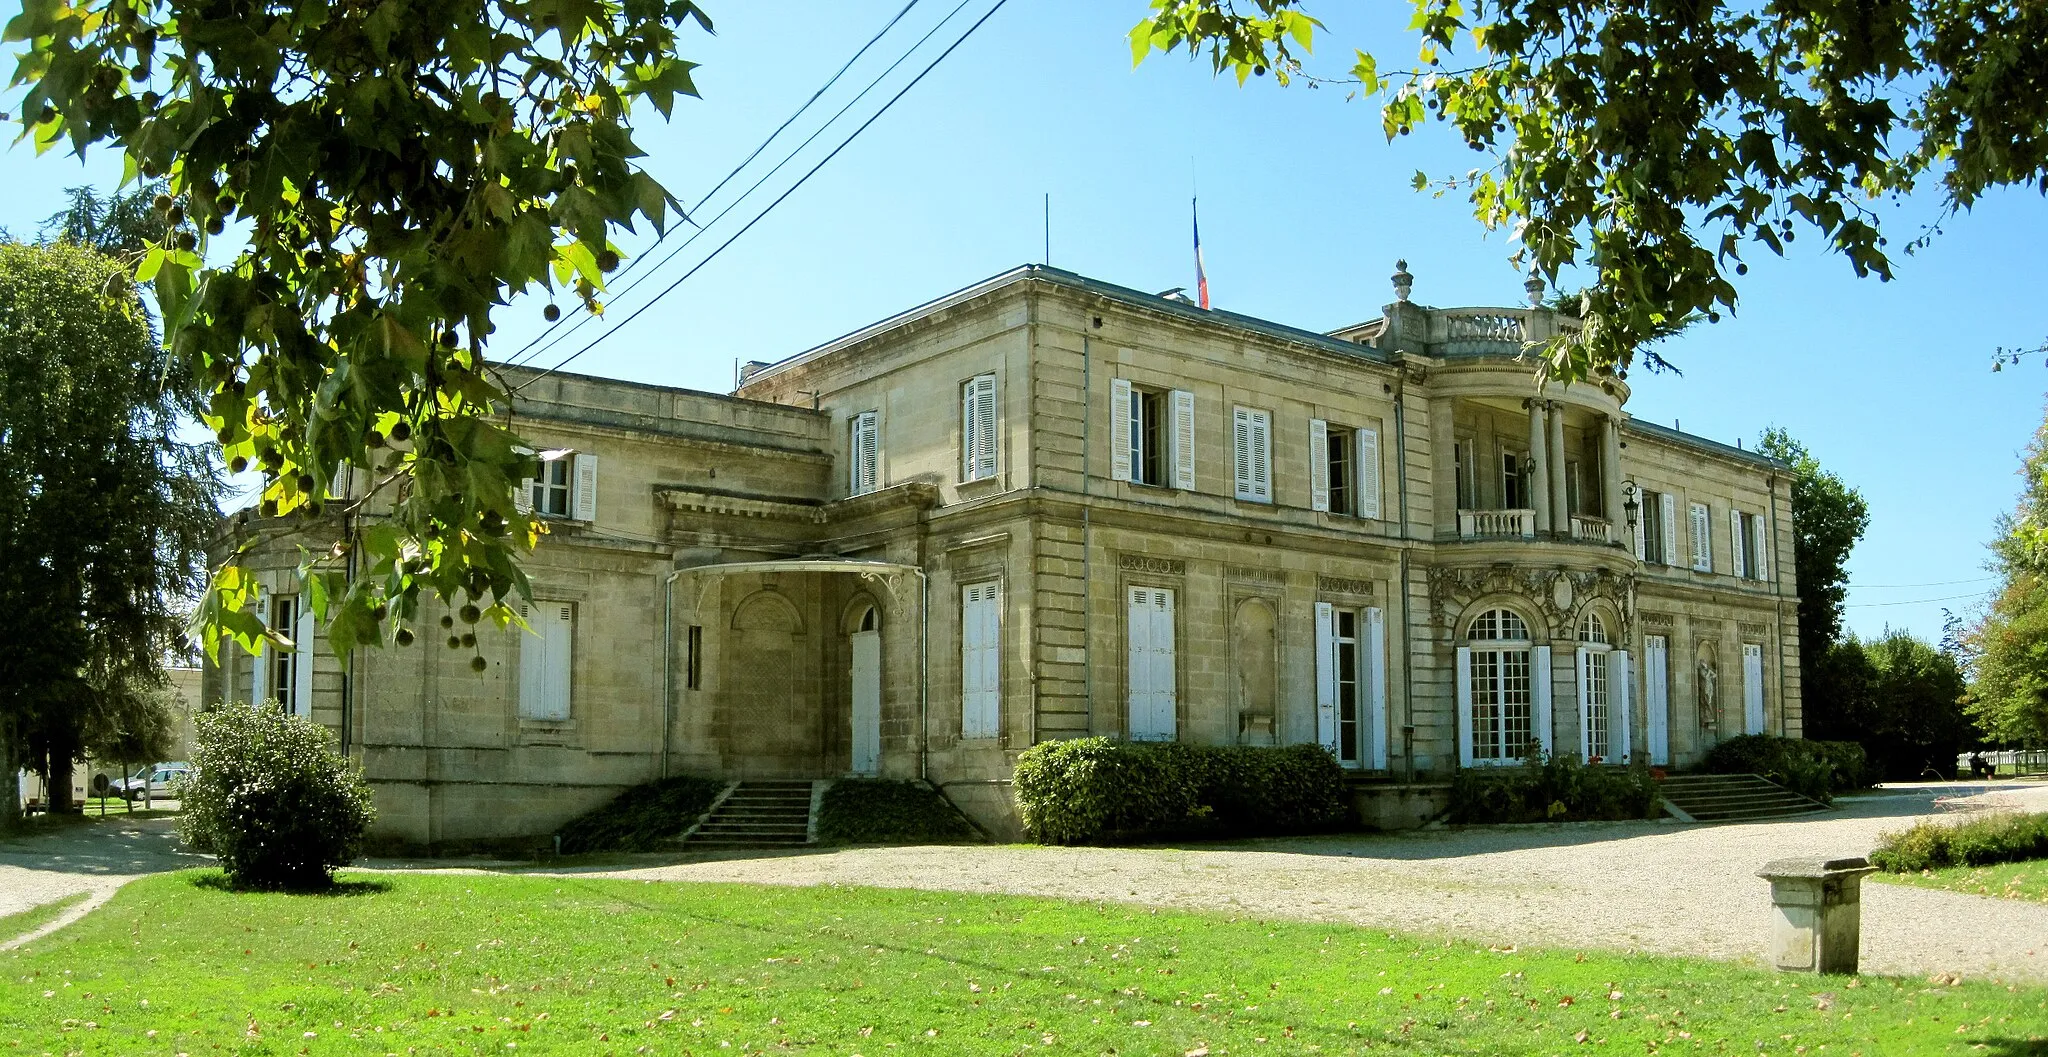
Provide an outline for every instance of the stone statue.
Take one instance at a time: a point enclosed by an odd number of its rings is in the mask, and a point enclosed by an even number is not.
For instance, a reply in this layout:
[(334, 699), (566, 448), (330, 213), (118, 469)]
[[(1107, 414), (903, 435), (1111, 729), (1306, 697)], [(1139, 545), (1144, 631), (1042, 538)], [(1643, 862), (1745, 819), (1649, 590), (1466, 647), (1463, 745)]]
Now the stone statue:
[(1697, 683), (1698, 699), (1698, 710), (1701, 726), (1706, 727), (1716, 726), (1718, 722), (1717, 674), (1710, 660), (1703, 659), (1699, 662)]

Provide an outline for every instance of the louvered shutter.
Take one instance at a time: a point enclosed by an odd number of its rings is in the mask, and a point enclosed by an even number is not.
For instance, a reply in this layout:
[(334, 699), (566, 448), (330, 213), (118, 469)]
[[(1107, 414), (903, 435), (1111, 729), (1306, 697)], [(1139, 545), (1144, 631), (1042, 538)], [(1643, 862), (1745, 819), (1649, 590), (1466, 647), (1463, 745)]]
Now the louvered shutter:
[(996, 737), (999, 731), (999, 592), (997, 583), (987, 583), (963, 587), (962, 622), (963, 738)]
[(1602, 753), (1603, 746), (1594, 746), (1591, 740), (1593, 704), (1590, 696), (1592, 680), (1589, 665), (1593, 659), (1591, 651), (1583, 647), (1578, 647), (1575, 654), (1575, 678), (1579, 715), (1582, 761), (1590, 763), (1594, 755)]
[(1253, 479), (1258, 502), (1272, 502), (1270, 414), (1256, 410), (1252, 414), (1252, 433)]
[[(1640, 507), (1634, 525), (1634, 543), (1636, 559), (1640, 562), (1646, 562), (1650, 560), (1647, 549), (1647, 524), (1652, 512), (1645, 501)], [(1647, 493), (1644, 498), (1649, 499)]]
[(1748, 576), (1745, 537), (1745, 517), (1743, 513), (1731, 507), (1729, 512), (1731, 531), (1730, 535), (1731, 565), (1732, 574), (1739, 579)]
[(1154, 720), (1154, 729), (1159, 739), (1171, 741), (1177, 738), (1177, 666), (1173, 591), (1154, 588), (1152, 641)]
[(586, 523), (595, 523), (597, 513), (598, 458), (593, 454), (577, 453), (573, 456), (572, 471), (573, 492), (572, 497), (572, 519)]
[(1388, 766), (1387, 723), (1387, 668), (1385, 623), (1383, 610), (1369, 607), (1366, 611), (1366, 662), (1368, 673), (1368, 722), (1369, 766), (1375, 770), (1386, 770)]
[(310, 717), (312, 700), (315, 657), (315, 618), (310, 606), (303, 605), (304, 595), (300, 597), (293, 636), (295, 648), (293, 664), (293, 713), (303, 717)]
[(1623, 764), (1631, 763), (1632, 744), (1633, 680), (1630, 654), (1623, 649), (1608, 654), (1609, 676), (1609, 754), (1611, 759)]
[(1310, 422), (1309, 445), (1311, 496), (1312, 510), (1326, 512), (1330, 510), (1330, 485), (1328, 441), (1328, 422), (1313, 418)]
[(1711, 551), (1711, 528), (1709, 510), (1706, 505), (1695, 503), (1689, 506), (1692, 555), (1692, 568), (1697, 571), (1712, 572)]
[(1750, 537), (1753, 542), (1753, 566), (1750, 574), (1759, 581), (1771, 581), (1772, 571), (1768, 558), (1768, 537), (1765, 518), (1760, 514), (1751, 515), (1751, 528)]
[(1766, 727), (1763, 652), (1760, 644), (1743, 644), (1744, 701), (1745, 723), (1744, 730), (1746, 734), (1763, 734)]
[(850, 494), (863, 495), (873, 491), (878, 487), (879, 440), (878, 429), (878, 412), (870, 410), (855, 416), (851, 423), (850, 444)]
[(1358, 517), (1377, 520), (1381, 518), (1381, 485), (1379, 437), (1376, 429), (1362, 428), (1355, 431), (1354, 455), (1357, 466), (1356, 508)]
[(1659, 503), (1662, 564), (1669, 566), (1677, 566), (1676, 522), (1676, 505), (1675, 494), (1663, 493), (1658, 496)]
[(1466, 767), (1473, 766), (1473, 728), (1471, 649), (1460, 645), (1455, 652), (1455, 688), (1457, 715), (1458, 747), (1460, 765)]
[[(1547, 756), (1553, 754), (1553, 705), (1552, 646), (1535, 646), (1532, 651), (1532, 724), (1543, 753)], [(1522, 746), (1507, 747), (1517, 755), (1522, 751)]]
[(513, 497), (515, 511), (521, 515), (531, 514), (533, 507), (534, 478), (528, 477), (520, 480)]
[(345, 499), (349, 497), (352, 480), (352, 471), (350, 465), (344, 462), (338, 465), (329, 485), (329, 496), (334, 499)]
[(1338, 752), (1337, 691), (1335, 624), (1334, 605), (1317, 601), (1314, 605), (1315, 629), (1317, 732), (1318, 743), (1334, 754)]
[(1669, 719), (1668, 652), (1667, 640), (1661, 636), (1645, 636), (1644, 698), (1648, 747), (1651, 765), (1661, 766), (1669, 763)]
[(1177, 389), (1171, 395), (1174, 479), (1174, 488), (1192, 491), (1195, 487), (1195, 454), (1196, 446), (1194, 393)]
[(519, 636), (520, 658), (519, 681), (519, 714), (522, 719), (540, 719), (545, 711), (543, 704), (547, 674), (547, 642), (545, 625), (539, 614), (546, 604), (540, 604), (539, 609), (534, 605), (521, 605), (521, 614), (531, 630)]
[[(273, 646), (264, 638), (259, 637), (256, 641), (257, 648), (251, 655), (251, 684), (249, 704), (260, 705), (270, 700), (272, 694), (269, 667)], [(259, 586), (255, 602), (257, 617), (266, 629), (273, 621), (272, 600), (267, 589)]]
[(1128, 380), (1119, 378), (1111, 382), (1111, 405), (1110, 442), (1112, 466), (1111, 478), (1116, 481), (1131, 481), (1135, 464), (1133, 441), (1137, 434), (1132, 425), (1133, 399), (1132, 389)]
[(1252, 499), (1256, 497), (1252, 460), (1252, 430), (1250, 409), (1236, 406), (1233, 410), (1233, 426), (1234, 476), (1235, 496), (1240, 499)]
[(997, 471), (997, 379), (993, 373), (972, 378), (963, 388), (962, 480), (979, 480), (994, 477)]
[(1143, 588), (1133, 588), (1129, 590), (1127, 610), (1127, 629), (1128, 735), (1131, 740), (1154, 740), (1156, 736), (1152, 729), (1153, 703), (1151, 640), (1153, 625), (1150, 610), (1150, 590)]

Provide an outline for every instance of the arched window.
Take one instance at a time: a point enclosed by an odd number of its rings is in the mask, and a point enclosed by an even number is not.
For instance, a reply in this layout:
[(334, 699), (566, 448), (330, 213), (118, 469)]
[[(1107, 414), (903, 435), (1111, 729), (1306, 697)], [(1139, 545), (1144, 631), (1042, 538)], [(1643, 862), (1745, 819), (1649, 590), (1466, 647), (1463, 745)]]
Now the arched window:
[(1494, 609), (1481, 613), (1468, 627), (1470, 676), (1468, 710), (1472, 759), (1476, 762), (1508, 762), (1521, 757), (1534, 737), (1533, 718), (1532, 646), (1526, 621), (1509, 609)]
[(1577, 681), (1581, 715), (1581, 754), (1586, 763), (1597, 763), (1617, 754), (1614, 749), (1611, 698), (1611, 645), (1605, 624), (1597, 613), (1588, 610), (1578, 624)]

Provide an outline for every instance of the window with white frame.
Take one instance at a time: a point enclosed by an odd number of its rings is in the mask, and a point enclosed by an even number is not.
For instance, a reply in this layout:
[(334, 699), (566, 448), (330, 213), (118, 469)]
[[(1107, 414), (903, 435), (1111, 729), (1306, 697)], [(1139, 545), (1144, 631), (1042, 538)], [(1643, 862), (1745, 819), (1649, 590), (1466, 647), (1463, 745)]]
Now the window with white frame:
[(1477, 467), (1474, 441), (1470, 438), (1463, 438), (1455, 441), (1453, 446), (1454, 468), (1457, 496), (1457, 504), (1460, 509), (1476, 509), (1478, 505), (1477, 478)]
[(962, 453), (961, 481), (975, 481), (993, 478), (997, 472), (998, 427), (997, 422), (997, 375), (990, 373), (975, 377), (962, 384)]
[(1694, 502), (1689, 505), (1692, 568), (1696, 571), (1711, 572), (1713, 567), (1711, 553), (1711, 518), (1709, 508), (1706, 504)]
[(1531, 460), (1527, 454), (1513, 451), (1504, 451), (1501, 455), (1501, 482), (1502, 510), (1530, 509), (1534, 505), (1531, 490)]
[(963, 585), (961, 610), (962, 648), (962, 738), (993, 738), (999, 734), (1000, 690), (1000, 584), (995, 581)]
[(1134, 587), (1127, 588), (1127, 679), (1128, 737), (1132, 740), (1172, 741), (1177, 739), (1177, 664), (1175, 618), (1175, 591), (1166, 588)]
[(1379, 455), (1378, 430), (1370, 428), (1349, 428), (1314, 419), (1310, 423), (1310, 477), (1312, 510), (1376, 520), (1380, 515)]
[(1730, 509), (1731, 547), (1734, 573), (1737, 577), (1753, 580), (1768, 580), (1765, 547), (1765, 524), (1763, 516)]
[(879, 489), (879, 414), (877, 410), (867, 410), (851, 416), (848, 421), (848, 442), (849, 494), (855, 496), (867, 494)]
[(544, 518), (592, 522), (596, 521), (597, 456), (588, 453), (562, 449), (541, 453), (537, 476), (523, 480), (515, 504), (521, 513), (531, 512)]
[(1675, 497), (1668, 493), (1661, 493), (1645, 489), (1640, 494), (1637, 529), (1637, 550), (1639, 559), (1649, 564), (1676, 565), (1675, 510)]
[(1493, 609), (1479, 615), (1469, 626), (1466, 647), (1460, 651), (1470, 745), (1469, 758), (1476, 763), (1509, 762), (1521, 758), (1536, 735), (1534, 649), (1526, 623), (1518, 614), (1506, 609)]
[(1195, 446), (1194, 397), (1192, 391), (1157, 389), (1134, 384), (1129, 379), (1112, 379), (1111, 451), (1113, 480), (1190, 490), (1195, 487)]
[[(274, 656), (267, 673), (268, 685), (264, 687), (264, 697), (277, 703), (284, 712), (295, 714), (299, 711), (296, 692), (298, 685), (297, 673), (300, 665), (305, 659), (303, 650), (291, 651), (279, 649), (272, 643), (264, 648)], [(299, 620), (298, 596), (294, 595), (281, 595), (271, 598), (268, 626), (286, 635), (293, 635)]]
[(574, 643), (574, 606), (571, 602), (535, 601), (521, 606), (521, 612), (531, 631), (519, 634), (519, 715), (522, 720), (545, 722), (565, 722), (570, 719)]
[(1272, 503), (1271, 414), (1267, 410), (1238, 406), (1233, 408), (1233, 436), (1235, 497), (1241, 500), (1264, 503)]
[(1383, 612), (1376, 608), (1356, 609), (1320, 601), (1315, 604), (1317, 663), (1318, 739), (1347, 768), (1385, 769), (1385, 636)]
[(1581, 620), (1578, 629), (1578, 682), (1581, 710), (1581, 756), (1586, 763), (1600, 762), (1608, 756), (1612, 720), (1609, 695), (1610, 675), (1606, 659), (1611, 649), (1605, 624), (1596, 613), (1588, 612)]

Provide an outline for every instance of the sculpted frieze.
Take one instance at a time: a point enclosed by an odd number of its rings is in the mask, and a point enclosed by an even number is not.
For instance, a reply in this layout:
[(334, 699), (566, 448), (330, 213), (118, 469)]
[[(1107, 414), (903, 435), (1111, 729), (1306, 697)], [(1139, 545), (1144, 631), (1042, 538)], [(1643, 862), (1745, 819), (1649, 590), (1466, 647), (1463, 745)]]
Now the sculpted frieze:
[(1428, 569), (1428, 583), (1433, 617), (1438, 626), (1448, 631), (1464, 608), (1475, 600), (1491, 595), (1508, 595), (1520, 598), (1553, 638), (1572, 638), (1577, 620), (1590, 604), (1605, 599), (1620, 615), (1622, 627), (1616, 630), (1622, 642), (1629, 640), (1635, 619), (1636, 577), (1633, 573), (1617, 575), (1604, 570), (1582, 571), (1521, 566), (1501, 563), (1477, 566), (1433, 566)]

